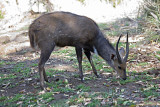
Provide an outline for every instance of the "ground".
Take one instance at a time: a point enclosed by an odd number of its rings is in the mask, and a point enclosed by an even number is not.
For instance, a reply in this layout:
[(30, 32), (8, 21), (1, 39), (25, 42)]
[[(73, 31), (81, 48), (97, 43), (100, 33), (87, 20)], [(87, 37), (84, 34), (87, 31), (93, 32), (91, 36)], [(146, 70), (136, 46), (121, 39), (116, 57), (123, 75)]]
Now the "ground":
[[(49, 83), (45, 83), (46, 85), (46, 90), (41, 90), (39, 82), (39, 76), (37, 67), (40, 53), (39, 51), (34, 51), (27, 45), (20, 45), (21, 48), (11, 48), (10, 51), (5, 51), (1, 48), (0, 65), (0, 106), (58, 106), (89, 106), (93, 107), (106, 106), (133, 106), (131, 107), (140, 106), (160, 106), (160, 50), (160, 44), (156, 42), (152, 42), (148, 44), (143, 43), (139, 42), (143, 37), (143, 35), (137, 35), (133, 33), (132, 34), (129, 39), (130, 43), (130, 52), (127, 64), (127, 75), (128, 77), (126, 81), (117, 78), (116, 73), (106, 64), (104, 60), (97, 55), (93, 54), (93, 59), (100, 78), (96, 78), (92, 71), (91, 67), (87, 59), (84, 54), (83, 61), (84, 83), (81, 82), (78, 73), (78, 65), (74, 48), (72, 47), (64, 47), (62, 48), (56, 47), (47, 63), (46, 62), (45, 68), (49, 79)], [(1, 47), (10, 47), (13, 43), (17, 45), (23, 43), (30, 44), (27, 36), (23, 31), (19, 36), (15, 36), (15, 39), (11, 41), (9, 39), (5, 39), (6, 41), (1, 41)], [(111, 32), (106, 34), (106, 32), (112, 30), (112, 26), (110, 27), (100, 24), (100, 27), (106, 35), (109, 35), (118, 32)], [(112, 36), (107, 36), (108, 39), (113, 42), (114, 46), (118, 37)], [(122, 40), (121, 46), (125, 46), (125, 35)], [(21, 35), (22, 37), (18, 39)]]

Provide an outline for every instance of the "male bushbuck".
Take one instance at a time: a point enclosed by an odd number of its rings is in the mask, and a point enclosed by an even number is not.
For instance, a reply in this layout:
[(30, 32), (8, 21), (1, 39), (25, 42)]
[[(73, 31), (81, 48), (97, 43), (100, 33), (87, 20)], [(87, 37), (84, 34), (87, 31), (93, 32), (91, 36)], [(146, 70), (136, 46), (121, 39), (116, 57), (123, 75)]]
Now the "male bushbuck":
[(75, 47), (78, 62), (79, 66), (79, 70), (81, 81), (83, 81), (82, 62), (82, 50), (84, 50), (84, 52), (88, 59), (92, 67), (94, 73), (98, 78), (98, 75), (95, 67), (92, 60), (91, 56), (91, 52), (97, 51), (99, 56), (100, 56), (118, 73), (121, 78), (125, 80), (126, 78), (126, 62), (128, 57), (129, 51), (128, 36), (128, 32), (127, 35), (126, 50), (126, 54), (124, 57), (124, 48), (121, 48), (118, 52), (118, 46), (121, 36), (120, 36), (116, 45), (116, 49), (114, 49), (114, 48), (111, 44), (104, 36), (97, 25), (93, 20), (89, 18), (84, 16), (80, 16), (72, 13), (66, 12), (55, 12), (51, 13), (45, 14), (33, 21), (29, 28), (29, 34), (30, 44), (32, 48), (34, 48), (38, 47), (41, 51), (39, 63), (38, 67), (40, 76), (40, 85), (43, 90), (44, 88), (44, 80), (48, 82), (48, 80), (47, 76), (45, 72), (44, 66), (55, 46), (63, 47), (66, 46), (71, 46)]

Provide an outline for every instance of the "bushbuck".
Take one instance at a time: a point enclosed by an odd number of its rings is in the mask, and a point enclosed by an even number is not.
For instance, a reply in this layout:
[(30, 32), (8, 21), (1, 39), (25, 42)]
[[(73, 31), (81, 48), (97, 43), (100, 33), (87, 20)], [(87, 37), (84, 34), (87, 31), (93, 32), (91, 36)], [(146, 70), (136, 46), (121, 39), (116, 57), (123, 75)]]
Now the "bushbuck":
[(96, 23), (91, 19), (87, 17), (78, 15), (68, 12), (54, 12), (52, 13), (48, 13), (41, 16), (33, 21), (29, 28), (29, 34), (30, 44), (32, 48), (34, 48), (38, 47), (41, 51), (38, 67), (40, 78), (40, 86), (43, 90), (44, 88), (44, 79), (47, 83), (49, 81), (45, 72), (44, 66), (46, 62), (49, 58), (55, 46), (63, 47), (66, 46), (71, 46), (75, 47), (75, 49), (79, 66), (79, 73), (81, 81), (83, 81), (82, 62), (82, 51), (84, 52), (88, 59), (90, 63), (94, 73), (97, 77), (99, 77), (98, 75), (95, 67), (92, 60), (91, 53), (92, 51), (94, 54), (95, 50), (96, 50), (99, 56), (100, 56), (118, 73), (120, 77), (124, 80), (126, 79), (126, 62), (128, 57), (129, 51), (128, 37), (128, 33), (127, 32), (126, 49), (126, 55), (124, 55), (124, 48), (119, 49), (118, 51), (118, 46), (121, 36), (121, 34), (116, 45), (116, 49), (114, 48), (110, 42), (106, 39)]

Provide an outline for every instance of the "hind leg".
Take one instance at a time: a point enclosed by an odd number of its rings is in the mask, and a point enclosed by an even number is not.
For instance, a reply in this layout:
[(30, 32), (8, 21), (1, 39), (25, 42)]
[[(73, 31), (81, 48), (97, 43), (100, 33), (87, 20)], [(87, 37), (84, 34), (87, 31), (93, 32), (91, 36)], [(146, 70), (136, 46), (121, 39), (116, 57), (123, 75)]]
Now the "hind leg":
[(44, 79), (47, 83), (48, 81), (49, 83), (48, 78), (46, 74), (45, 69), (43, 69), (43, 73)]
[(97, 71), (94, 65), (90, 51), (86, 50), (84, 50), (84, 52), (88, 59), (92, 67), (92, 69), (94, 73), (98, 78), (99, 76), (99, 74), (98, 76)]
[(83, 77), (82, 64), (82, 48), (78, 47), (74, 48), (76, 49), (76, 53), (79, 66), (79, 72), (81, 81), (83, 82)]
[[(48, 80), (47, 76), (45, 72), (44, 66), (48, 59), (49, 59), (50, 55), (54, 48), (54, 46), (49, 46), (46, 48), (41, 48), (41, 53), (38, 67), (39, 69), (40, 81), (40, 85), (41, 89), (44, 89), (44, 80), (48, 82)], [(42, 45), (45, 46), (45, 44)]]

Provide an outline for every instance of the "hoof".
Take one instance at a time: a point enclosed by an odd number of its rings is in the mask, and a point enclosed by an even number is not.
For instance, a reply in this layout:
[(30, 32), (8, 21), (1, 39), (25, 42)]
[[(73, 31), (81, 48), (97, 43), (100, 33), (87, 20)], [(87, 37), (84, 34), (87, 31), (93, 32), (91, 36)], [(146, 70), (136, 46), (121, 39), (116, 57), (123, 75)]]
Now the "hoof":
[(41, 90), (45, 90), (46, 89), (42, 86), (40, 86)]
[(44, 80), (47, 82), (49, 82), (49, 80), (47, 79)]
[(81, 82), (84, 83), (84, 78), (81, 78)]
[(100, 76), (98, 75), (95, 76), (98, 78), (100, 78)]

